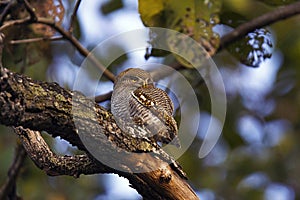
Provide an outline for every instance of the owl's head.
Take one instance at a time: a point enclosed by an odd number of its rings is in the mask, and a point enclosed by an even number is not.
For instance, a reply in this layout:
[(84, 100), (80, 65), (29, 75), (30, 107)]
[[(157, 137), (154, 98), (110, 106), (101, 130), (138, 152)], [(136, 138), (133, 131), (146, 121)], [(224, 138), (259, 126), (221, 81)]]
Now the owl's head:
[(146, 71), (138, 68), (130, 68), (120, 73), (116, 78), (116, 80), (114, 84), (114, 88), (120, 86), (127, 86), (136, 88), (147, 85), (148, 84), (153, 84), (153, 80), (149, 72)]

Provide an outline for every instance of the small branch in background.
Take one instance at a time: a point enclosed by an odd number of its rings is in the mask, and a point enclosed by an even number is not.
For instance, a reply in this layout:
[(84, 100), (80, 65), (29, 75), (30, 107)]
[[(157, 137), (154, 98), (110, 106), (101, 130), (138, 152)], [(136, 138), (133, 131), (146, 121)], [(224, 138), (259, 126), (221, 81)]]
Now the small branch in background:
[(5, 35), (1, 32), (0, 33), (0, 69), (1, 71), (0, 72), (3, 70), (2, 59), (3, 50), (4, 44)]
[(91, 52), (81, 45), (81, 44), (75, 37), (51, 20), (50, 20), (43, 18), (39, 18), (34, 22), (43, 24), (48, 25), (53, 28), (58, 32), (75, 47), (76, 47), (79, 52), (84, 56), (88, 58), (88, 59), (95, 64), (98, 69), (100, 69), (107, 78), (114, 82), (115, 81), (115, 77), (113, 73), (106, 69), (97, 59)]
[(12, 1), (10, 0), (0, 0), (0, 4), (7, 4)]
[(30, 24), (30, 23), (31, 18), (30, 17), (26, 17), (26, 18), (15, 20), (6, 21), (0, 28), (0, 32), (4, 32), (2, 31), (12, 26), (21, 25)]
[(110, 100), (112, 93), (112, 91), (109, 92), (105, 94), (99, 95), (95, 97), (95, 102), (98, 103), (103, 102), (107, 100)]
[(64, 38), (61, 36), (55, 36), (53, 37), (47, 37), (33, 38), (27, 39), (17, 40), (13, 40), (9, 41), (9, 44), (15, 45), (17, 44), (21, 44), (30, 43), (44, 41), (56, 41), (61, 40)]
[(239, 26), (229, 33), (223, 36), (221, 39), (219, 50), (223, 49), (225, 47), (229, 44), (239, 39), (244, 36), (248, 33), (253, 31), (259, 28), (261, 28), (284, 19), (300, 14), (300, 2), (296, 2), (296, 3), (281, 7), (256, 18), (253, 19)]
[(29, 14), (32, 21), (33, 20), (34, 21), (38, 18), (35, 12), (35, 9), (31, 6), (27, 0), (23, 0), (25, 7)]
[(74, 8), (73, 12), (71, 16), (70, 25), (68, 30), (71, 35), (73, 32), (73, 27), (77, 14), (77, 12), (79, 8), (81, 1), (82, 0), (77, 0), (77, 1)]
[(5, 2), (1, 2), (2, 6), (3, 4), (7, 4), (4, 9), (0, 15), (0, 25), (2, 25), (5, 18), (9, 13), (10, 8), (17, 3), (15, 2), (17, 1), (13, 1), (12, 0)]
[(24, 161), (26, 157), (26, 152), (22, 145), (20, 144), (19, 144), (16, 149), (15, 157), (13, 162), (8, 172), (8, 176), (4, 183), (0, 189), (0, 199), (6, 199), (9, 195), (10, 199), (17, 199), (16, 190), (16, 180)]

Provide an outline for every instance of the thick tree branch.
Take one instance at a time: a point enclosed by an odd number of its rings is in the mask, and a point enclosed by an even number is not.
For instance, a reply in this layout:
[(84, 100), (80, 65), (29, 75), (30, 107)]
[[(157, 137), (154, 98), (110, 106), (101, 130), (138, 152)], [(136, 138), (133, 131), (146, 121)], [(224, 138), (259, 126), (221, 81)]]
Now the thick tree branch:
[[(133, 187), (146, 199), (198, 199), (196, 195), (187, 183), (183, 178), (184, 175), (180, 168), (172, 160), (167, 154), (157, 147), (143, 139), (132, 139), (120, 130), (117, 126), (110, 112), (99, 106), (96, 103), (80, 94), (68, 91), (53, 83), (47, 83), (34, 81), (27, 77), (13, 73), (4, 68), (0, 68), (0, 123), (9, 126), (21, 126), (36, 131), (46, 131), (54, 137), (59, 136), (87, 153), (89, 153), (81, 141), (78, 134), (82, 132), (87, 134), (87, 138), (95, 142), (97, 146), (103, 151), (102, 157), (110, 160), (119, 170), (111, 168), (99, 162), (95, 161), (95, 167), (107, 172), (116, 173), (124, 177), (128, 178)], [(120, 148), (127, 151), (137, 151), (141, 153), (131, 155), (121, 151), (120, 155), (116, 154), (112, 158), (112, 151), (120, 151)], [(84, 108), (86, 112), (73, 113), (71, 109)], [(73, 119), (77, 118), (76, 127)], [(72, 105), (72, 97), (76, 97)], [(90, 115), (91, 111), (95, 115)], [(142, 173), (137, 173), (137, 169)], [(81, 174), (77, 172), (76, 175)]]
[(260, 28), (264, 27), (273, 23), (296, 15), (300, 13), (300, 2), (296, 2), (296, 3), (281, 7), (256, 18), (253, 19), (239, 26), (232, 31), (225, 35), (221, 38), (219, 50), (223, 48), (229, 44), (239, 39), (244, 36), (248, 33)]
[(107, 173), (111, 172), (105, 167), (99, 167), (96, 160), (92, 157), (85, 154), (79, 155), (70, 156), (64, 155), (66, 156), (60, 156), (52, 152), (51, 150), (41, 135), (39, 131), (33, 131), (29, 129), (25, 129), (22, 127), (16, 127), (15, 130), (28, 154), (28, 155), (39, 168), (45, 171), (48, 175), (52, 176), (63, 175), (67, 175), (75, 177), (79, 177), (80, 174), (84, 174), (86, 175), (90, 174), (103, 173)]

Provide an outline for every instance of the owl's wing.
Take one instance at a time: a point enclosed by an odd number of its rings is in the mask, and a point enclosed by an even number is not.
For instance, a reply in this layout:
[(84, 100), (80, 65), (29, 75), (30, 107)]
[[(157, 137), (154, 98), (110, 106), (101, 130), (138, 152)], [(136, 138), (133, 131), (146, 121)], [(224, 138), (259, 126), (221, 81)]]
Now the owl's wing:
[(152, 107), (157, 109), (166, 111), (168, 115), (172, 116), (174, 109), (173, 103), (165, 91), (159, 88), (157, 88), (152, 85), (148, 85), (147, 87), (140, 87), (133, 92), (135, 98), (141, 103), (145, 106), (149, 108)]
[(146, 86), (148, 87), (141, 87), (132, 92), (132, 96), (135, 97), (129, 101), (130, 109), (129, 108), (130, 115), (135, 123), (147, 130), (150, 134), (154, 134), (157, 141), (160, 141), (166, 143), (170, 142), (176, 136), (178, 131), (176, 122), (172, 116), (173, 110), (173, 104), (166, 92), (162, 90), (151, 85)]

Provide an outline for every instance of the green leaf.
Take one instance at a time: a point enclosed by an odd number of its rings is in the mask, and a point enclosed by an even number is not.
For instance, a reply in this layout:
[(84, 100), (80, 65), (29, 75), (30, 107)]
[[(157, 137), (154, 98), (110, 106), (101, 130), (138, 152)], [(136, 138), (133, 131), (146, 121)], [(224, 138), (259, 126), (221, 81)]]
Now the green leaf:
[[(207, 1), (201, 0), (197, 1), (193, 0), (180, 1), (170, 0), (161, 0), (157, 1), (151, 0), (139, 0), (139, 10), (143, 23), (147, 26), (151, 27), (155, 26), (167, 28), (183, 33), (192, 38), (202, 45), (209, 55), (214, 55), (219, 45), (219, 37), (213, 30), (213, 26), (219, 23), (219, 13), (221, 5), (221, 0), (213, 0)], [(172, 51), (179, 50), (190, 53), (193, 58), (199, 56), (197, 51), (190, 48), (192, 44), (183, 44), (187, 41), (181, 36), (171, 35), (166, 35), (166, 42)], [(183, 65), (187, 67), (191, 67), (190, 63), (186, 61), (178, 55), (174, 55), (177, 60)], [(156, 45), (155, 39), (150, 37), (150, 43), (155, 50)], [(201, 53), (200, 57), (207, 54), (205, 53)]]
[(141, 19), (145, 26), (152, 27), (157, 27), (164, 26), (164, 22), (162, 18), (162, 14), (164, 10), (164, 0), (139, 0), (139, 11)]

